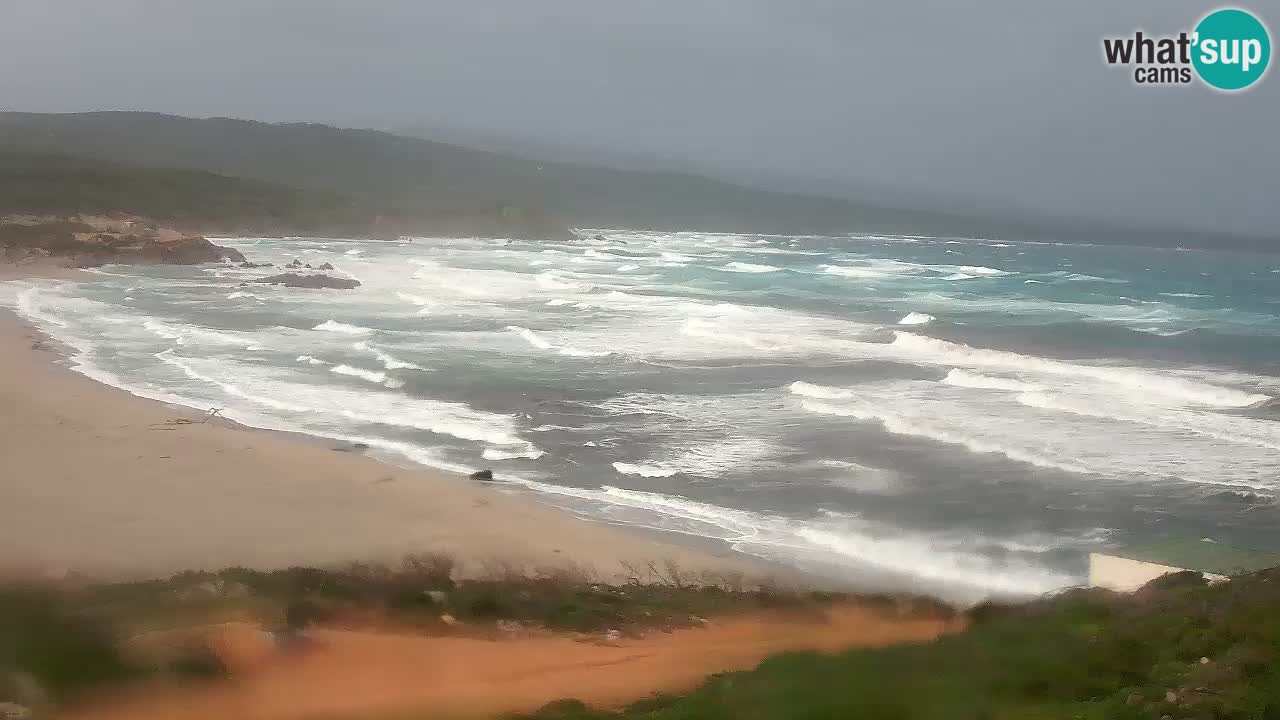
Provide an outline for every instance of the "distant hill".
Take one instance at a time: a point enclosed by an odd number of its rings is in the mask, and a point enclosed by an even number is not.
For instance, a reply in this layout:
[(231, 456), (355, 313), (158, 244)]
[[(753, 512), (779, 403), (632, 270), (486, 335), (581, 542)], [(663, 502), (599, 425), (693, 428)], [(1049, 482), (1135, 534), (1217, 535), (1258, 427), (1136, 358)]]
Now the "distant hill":
[(197, 169), (223, 175), (348, 195), (390, 214), (488, 214), (507, 206), (542, 213), (576, 225), (633, 225), (655, 227), (792, 230), (850, 228), (883, 212), (837, 200), (759, 191), (692, 175), (619, 171), (573, 164), (544, 162), (375, 131), (341, 129), (313, 124), (275, 124), (227, 119), (192, 119), (149, 113), (107, 112), (63, 115), (0, 113), (0, 149), (73, 155), (162, 167)]
[[(1175, 230), (1109, 227), (1091, 224), (998, 219), (925, 209), (884, 208), (837, 198), (754, 189), (691, 174), (619, 170), (573, 163), (543, 161), (369, 130), (352, 130), (312, 124), (274, 124), (222, 118), (194, 119), (152, 113), (100, 112), (77, 114), (0, 113), (0, 151), (52, 154), (155, 167), (203, 172), (271, 185), (252, 186), (301, 213), (319, 212), (319, 224), (370, 216), (381, 234), (425, 226), (442, 232), (554, 234), (571, 225), (802, 233), (891, 232), (985, 236), (1057, 241), (1276, 250), (1275, 239), (1221, 236)], [(289, 189), (307, 192), (285, 201)]]
[(65, 213), (128, 213), (181, 224), (225, 227), (284, 228), (319, 227), (335, 225), (367, 226), (374, 216), (351, 199), (335, 192), (302, 190), (266, 182), (234, 178), (201, 171), (135, 166), (88, 158), (0, 151), (0, 214), (20, 212), (56, 214)]
[(507, 207), (481, 212), (437, 211), (421, 208), (391, 209), (371, 198), (326, 190), (297, 188), (273, 182), (227, 176), (207, 171), (121, 163), (92, 157), (8, 151), (0, 147), (0, 215), (29, 213), (57, 216), (122, 213), (141, 216), (194, 232), (307, 234), (394, 237), (404, 233), (519, 235), (534, 237), (563, 236), (568, 230), (535, 212)]

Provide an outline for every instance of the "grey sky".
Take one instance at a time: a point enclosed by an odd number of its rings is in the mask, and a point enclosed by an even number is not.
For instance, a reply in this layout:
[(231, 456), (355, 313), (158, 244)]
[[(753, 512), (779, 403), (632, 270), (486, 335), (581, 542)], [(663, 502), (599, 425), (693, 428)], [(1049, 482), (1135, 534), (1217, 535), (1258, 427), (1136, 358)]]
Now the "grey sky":
[[(1063, 2), (880, 0), (158, 0), (0, 0), (0, 108), (35, 111), (126, 109), (389, 128), (423, 125), (649, 157), (738, 177), (819, 178), (981, 198), (1056, 214), (1280, 234), (1279, 76), (1276, 69), (1245, 93), (1220, 94), (1203, 87), (1135, 87), (1127, 70), (1102, 63), (1101, 36), (1188, 29), (1216, 3), (1175, 0)], [(1277, 34), (1280, 2), (1249, 4)]]

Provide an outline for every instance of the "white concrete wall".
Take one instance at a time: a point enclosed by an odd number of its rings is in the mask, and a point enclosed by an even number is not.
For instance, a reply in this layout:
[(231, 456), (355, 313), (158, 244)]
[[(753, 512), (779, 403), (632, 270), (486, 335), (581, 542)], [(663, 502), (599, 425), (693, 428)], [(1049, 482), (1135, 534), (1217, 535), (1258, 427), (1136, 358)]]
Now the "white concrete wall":
[[(1100, 587), (1120, 592), (1130, 592), (1139, 588), (1152, 580), (1169, 573), (1182, 572), (1184, 568), (1163, 565), (1098, 553), (1091, 553), (1089, 559), (1089, 586)], [(1221, 581), (1225, 577), (1208, 573), (1201, 573), (1211, 581)]]

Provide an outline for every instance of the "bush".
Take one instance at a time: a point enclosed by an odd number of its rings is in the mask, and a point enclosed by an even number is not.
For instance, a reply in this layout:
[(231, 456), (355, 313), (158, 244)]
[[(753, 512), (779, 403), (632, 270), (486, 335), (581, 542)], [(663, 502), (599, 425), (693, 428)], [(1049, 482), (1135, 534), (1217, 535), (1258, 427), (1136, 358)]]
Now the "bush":
[(134, 677), (138, 672), (121, 655), (111, 633), (102, 625), (67, 612), (55, 593), (37, 588), (10, 587), (0, 589), (0, 673), (27, 673), (55, 698), (71, 696), (93, 686)]

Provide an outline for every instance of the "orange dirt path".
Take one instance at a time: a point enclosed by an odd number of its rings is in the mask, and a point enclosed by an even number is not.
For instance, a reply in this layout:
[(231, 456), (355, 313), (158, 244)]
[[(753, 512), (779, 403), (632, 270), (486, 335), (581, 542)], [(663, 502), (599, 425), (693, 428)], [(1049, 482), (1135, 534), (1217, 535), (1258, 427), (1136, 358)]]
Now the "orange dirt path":
[(303, 652), (248, 659), (254, 654), (244, 641), (249, 632), (242, 628), (236, 654), (240, 667), (235, 680), (210, 686), (146, 690), (133, 697), (97, 703), (65, 716), (77, 720), (137, 720), (159, 718), (178, 720), (294, 720), (304, 718), (370, 718), (419, 712), (421, 717), (485, 717), (507, 712), (532, 711), (555, 699), (576, 698), (595, 706), (615, 707), (661, 692), (689, 690), (710, 674), (752, 668), (768, 655), (787, 650), (835, 651), (848, 648), (928, 641), (961, 627), (959, 620), (899, 619), (851, 606), (836, 606), (816, 616), (770, 614), (713, 621), (707, 626), (606, 643), (556, 635), (535, 635), (502, 640), (329, 630), (313, 631), (315, 644)]

